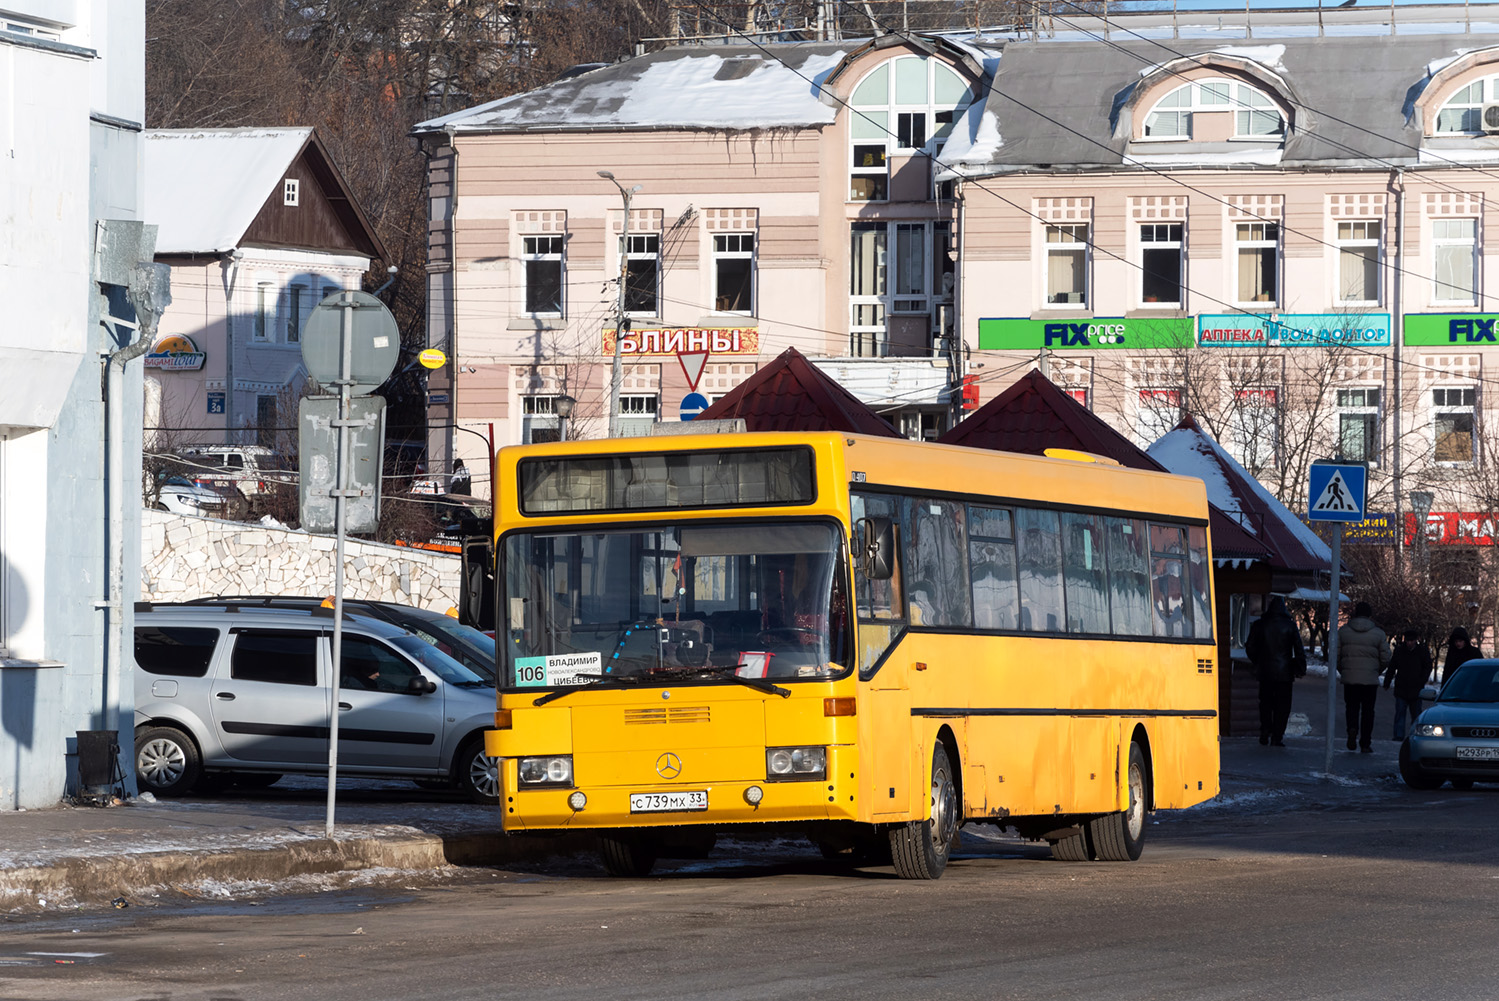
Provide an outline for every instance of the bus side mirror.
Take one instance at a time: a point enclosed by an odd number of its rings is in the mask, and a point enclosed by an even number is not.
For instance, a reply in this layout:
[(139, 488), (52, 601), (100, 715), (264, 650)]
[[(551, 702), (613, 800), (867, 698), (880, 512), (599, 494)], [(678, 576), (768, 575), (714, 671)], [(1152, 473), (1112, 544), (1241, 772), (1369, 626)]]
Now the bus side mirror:
[(886, 518), (865, 518), (860, 520), (858, 533), (859, 547), (859, 569), (869, 580), (888, 580), (893, 576), (895, 556), (895, 534), (893, 520)]

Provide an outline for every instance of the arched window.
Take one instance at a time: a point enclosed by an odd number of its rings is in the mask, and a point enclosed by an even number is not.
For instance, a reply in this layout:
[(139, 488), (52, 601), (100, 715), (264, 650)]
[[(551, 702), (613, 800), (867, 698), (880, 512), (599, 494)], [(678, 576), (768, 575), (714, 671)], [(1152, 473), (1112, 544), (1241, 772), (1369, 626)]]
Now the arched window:
[(1499, 76), (1492, 76), (1471, 83), (1461, 88), (1443, 104), (1437, 114), (1435, 134), (1479, 134), (1484, 131), (1481, 119), (1483, 106), (1486, 102), (1499, 101)]
[(850, 98), (849, 123), (851, 156), (849, 201), (884, 201), (889, 195), (889, 157), (898, 154), (912, 155), (921, 150), (935, 156), (958, 118), (974, 99), (973, 91), (963, 78), (941, 61), (921, 56), (900, 56), (875, 67), (855, 87)]
[(1232, 138), (1272, 138), (1284, 135), (1285, 119), (1278, 105), (1266, 93), (1248, 84), (1226, 79), (1212, 79), (1192, 82), (1175, 89), (1158, 101), (1145, 119), (1143, 137), (1201, 141), (1207, 137), (1193, 130), (1194, 115), (1233, 112)]

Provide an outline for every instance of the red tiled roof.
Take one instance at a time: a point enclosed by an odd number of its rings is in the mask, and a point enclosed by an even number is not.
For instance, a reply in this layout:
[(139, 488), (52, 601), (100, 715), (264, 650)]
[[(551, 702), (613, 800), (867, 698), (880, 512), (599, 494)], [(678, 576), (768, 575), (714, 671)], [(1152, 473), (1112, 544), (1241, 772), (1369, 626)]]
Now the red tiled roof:
[(894, 437), (901, 437), (885, 420), (811, 363), (795, 348), (788, 349), (759, 369), (756, 373), (702, 412), (697, 419), (720, 419), (743, 418), (750, 432), (791, 431), (835, 431)]
[[(1166, 468), (1050, 381), (1034, 369), (938, 439), (939, 443), (1040, 455), (1048, 448), (1070, 448), (1108, 457), (1128, 467), (1167, 472)], [(1210, 505), (1210, 525), (1214, 553), (1217, 558), (1262, 559), (1273, 556), (1269, 549), (1221, 511)]]

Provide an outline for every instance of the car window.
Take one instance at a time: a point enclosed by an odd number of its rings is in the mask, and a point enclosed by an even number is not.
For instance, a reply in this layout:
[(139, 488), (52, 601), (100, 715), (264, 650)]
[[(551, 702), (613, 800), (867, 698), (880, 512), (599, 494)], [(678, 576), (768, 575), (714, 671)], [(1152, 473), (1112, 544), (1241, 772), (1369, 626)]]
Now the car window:
[(462, 624), (451, 618), (444, 616), (445, 621), (439, 622), (417, 619), (403, 623), (416, 636), (463, 665), (486, 681), (493, 681), (496, 652), (494, 639), (473, 627)]
[(317, 685), (317, 632), (244, 629), (237, 632), (231, 662), (231, 676), (238, 680), (312, 686)]
[(493, 685), (493, 679), (480, 676), (438, 649), (414, 635), (407, 634), (393, 639), (392, 643), (442, 679), (445, 683), (466, 687)]
[(135, 629), (135, 657), (138, 667), (150, 674), (184, 677), (204, 677), (207, 673), (212, 655), (220, 634), (218, 629), (205, 628), (141, 626)]
[(378, 641), (363, 637), (343, 636), (340, 669), (340, 686), (347, 689), (406, 694), (418, 694), (411, 689), (411, 681), (421, 676), (415, 665)]

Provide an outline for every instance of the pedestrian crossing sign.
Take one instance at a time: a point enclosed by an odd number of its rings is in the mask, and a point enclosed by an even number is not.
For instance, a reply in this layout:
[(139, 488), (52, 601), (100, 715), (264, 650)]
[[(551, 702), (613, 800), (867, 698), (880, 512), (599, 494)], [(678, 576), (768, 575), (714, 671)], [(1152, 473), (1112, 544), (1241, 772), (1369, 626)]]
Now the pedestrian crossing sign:
[(1361, 464), (1348, 464), (1317, 462), (1310, 467), (1308, 521), (1363, 522), (1366, 501), (1367, 467)]

